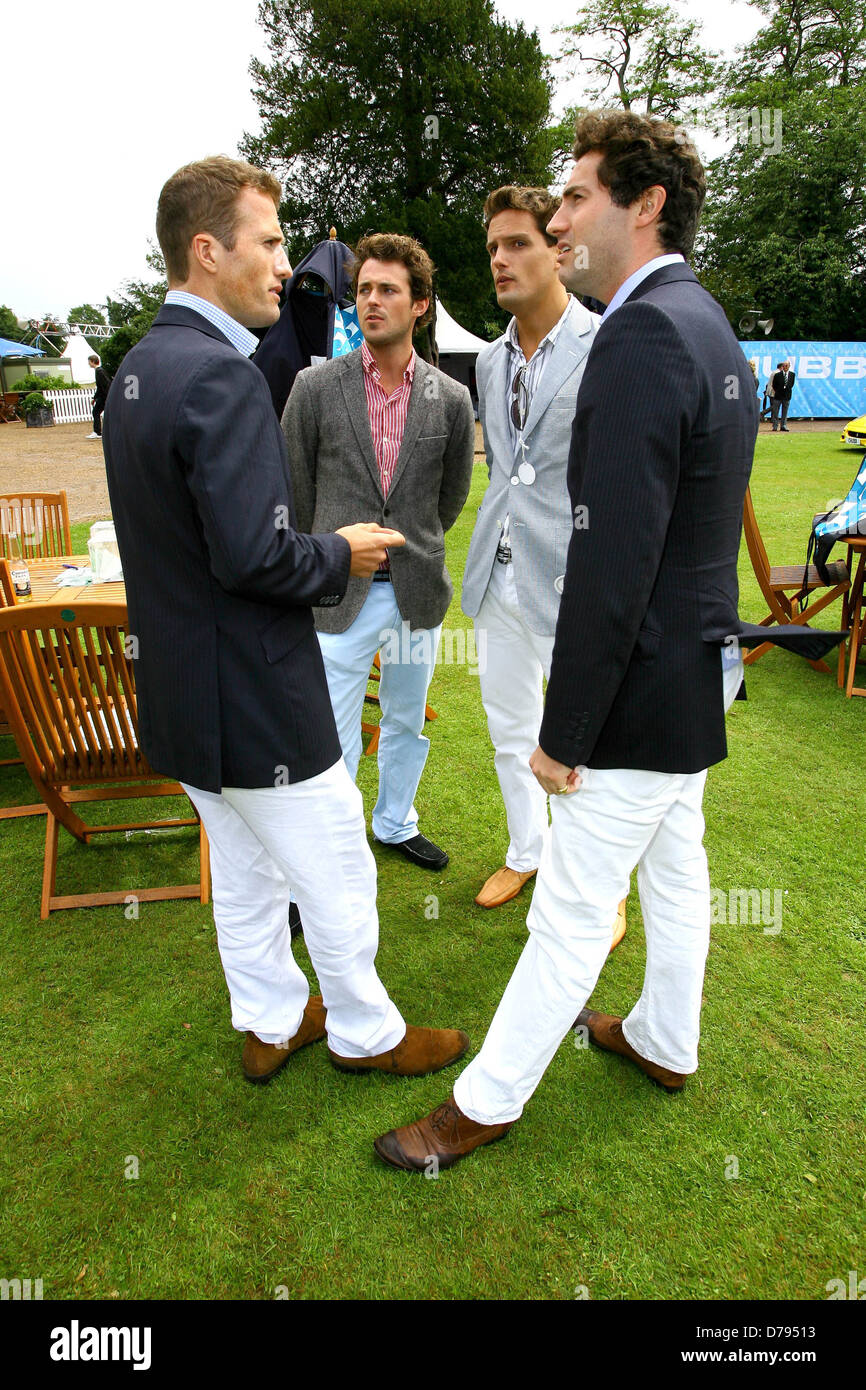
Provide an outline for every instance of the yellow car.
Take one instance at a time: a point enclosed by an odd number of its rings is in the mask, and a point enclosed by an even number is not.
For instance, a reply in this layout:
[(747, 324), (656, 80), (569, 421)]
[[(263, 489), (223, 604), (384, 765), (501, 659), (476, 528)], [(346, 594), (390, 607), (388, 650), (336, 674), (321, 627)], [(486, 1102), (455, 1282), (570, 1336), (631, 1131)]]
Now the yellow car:
[(844, 428), (840, 437), (840, 443), (853, 445), (866, 449), (866, 415), (862, 415), (849, 422)]

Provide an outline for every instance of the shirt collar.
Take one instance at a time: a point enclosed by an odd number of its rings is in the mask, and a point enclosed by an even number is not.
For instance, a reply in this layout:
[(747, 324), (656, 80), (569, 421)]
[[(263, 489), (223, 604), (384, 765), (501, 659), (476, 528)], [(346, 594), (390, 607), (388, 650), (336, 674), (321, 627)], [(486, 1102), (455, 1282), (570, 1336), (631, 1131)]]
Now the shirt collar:
[[(569, 293), (567, 305), (559, 319), (539, 342), (536, 352), (540, 352), (547, 344), (553, 345), (564, 324), (572, 313), (577, 300)], [(511, 317), (505, 336), (506, 345), (513, 350), (522, 354), (518, 339), (517, 318)]]
[(654, 258), (643, 265), (625, 280), (615, 293), (602, 316), (602, 321), (608, 318), (629, 296), (640, 283), (656, 270), (663, 266), (680, 262), (684, 263), (684, 257), (679, 253), (667, 253)]
[(165, 303), (186, 307), (200, 314), (215, 326), (239, 352), (248, 357), (259, 347), (259, 340), (253, 333), (217, 306), (197, 295), (178, 290), (170, 290), (165, 297)]
[[(362, 338), (361, 353), (364, 370), (374, 378), (378, 383), (381, 379), (381, 375), (375, 359), (365, 339)], [(416, 354), (413, 346), (408, 364), (403, 373), (403, 380), (412, 383), (416, 365)]]

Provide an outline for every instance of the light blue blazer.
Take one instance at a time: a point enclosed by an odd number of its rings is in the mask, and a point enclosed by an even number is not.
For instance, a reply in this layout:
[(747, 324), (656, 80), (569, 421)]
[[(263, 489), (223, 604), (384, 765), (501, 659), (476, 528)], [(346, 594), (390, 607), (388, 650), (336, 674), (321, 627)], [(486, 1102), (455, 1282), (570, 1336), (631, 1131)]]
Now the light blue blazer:
[[(508, 418), (510, 399), (508, 384), (510, 354), (504, 335), (479, 353), (476, 366), (479, 406), (490, 482), (479, 509), (465, 568), (462, 592), (462, 609), (470, 618), (478, 614), (489, 580), (505, 515), (509, 514), (512, 560), (521, 612), (529, 629), (542, 635), (554, 635), (573, 522), (566, 480), (572, 424), (585, 361), (601, 319), (577, 302), (575, 310), (560, 330), (532, 401), (524, 433), (525, 454), (515, 461)], [(535, 469), (535, 479), (529, 486), (517, 480), (517, 463), (524, 460)]]

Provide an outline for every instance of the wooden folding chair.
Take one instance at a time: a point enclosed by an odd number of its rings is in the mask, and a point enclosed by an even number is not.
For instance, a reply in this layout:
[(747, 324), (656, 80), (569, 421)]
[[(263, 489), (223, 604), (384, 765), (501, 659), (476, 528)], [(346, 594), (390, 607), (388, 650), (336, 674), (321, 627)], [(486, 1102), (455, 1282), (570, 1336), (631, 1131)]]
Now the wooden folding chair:
[(0, 608), (14, 606), (15, 602), (14, 586), (12, 581), (10, 569), (6, 558), (0, 557)]
[[(85, 825), (73, 808), (80, 803), (186, 795), (178, 782), (160, 780), (140, 750), (133, 666), (125, 645), (126, 612), (122, 603), (93, 601), (76, 603), (73, 610), (63, 599), (41, 604), (20, 605), (0, 611), (0, 692), (21, 756), (48, 810), (40, 916), (44, 919), (55, 909), (125, 903), (132, 896), (140, 902), (192, 897), (207, 903), (209, 894), (209, 848), (197, 816), (101, 825)], [(82, 843), (89, 843), (94, 835), (199, 824), (200, 850), (200, 882), (178, 886), (70, 895), (56, 895), (57, 850), (60, 824)]]
[[(362, 721), (362, 732), (371, 735), (365, 751), (365, 756), (371, 756), (377, 752), (380, 734), (379, 724)], [(381, 669), (380, 656), (377, 651), (374, 658), (368, 681), (372, 683), (378, 683), (381, 678)], [(439, 716), (429, 704), (425, 704), (425, 721), (435, 720)], [(365, 696), (365, 702), (377, 705), (381, 703), (377, 694), (367, 692)]]
[[(757, 581), (770, 610), (758, 625), (765, 627), (791, 625), (809, 625), (809, 620), (850, 588), (850, 578), (845, 561), (835, 561), (827, 566), (831, 581), (829, 586), (823, 581), (814, 565), (771, 566), (756, 519), (750, 490), (747, 486), (744, 503), (744, 532), (750, 557)], [(744, 658), (744, 665), (753, 664), (771, 648), (771, 643), (765, 642), (751, 649)], [(809, 603), (800, 611), (799, 600), (819, 591), (824, 591), (816, 602)], [(808, 662), (817, 670), (829, 673), (831, 668), (822, 659)]]
[[(0, 557), (0, 609), (15, 606), (16, 600), (8, 560)], [(43, 803), (17, 804), (10, 807), (0, 808), (0, 820), (27, 817), (46, 813), (47, 809)], [(13, 736), (13, 732), (0, 700), (0, 737)], [(22, 757), (0, 758), (0, 767), (23, 766)]]
[(11, 557), (10, 535), (19, 536), (24, 558), (31, 559), (68, 555), (72, 552), (67, 495), (65, 491), (54, 493), (32, 493), (0, 494), (0, 555)]

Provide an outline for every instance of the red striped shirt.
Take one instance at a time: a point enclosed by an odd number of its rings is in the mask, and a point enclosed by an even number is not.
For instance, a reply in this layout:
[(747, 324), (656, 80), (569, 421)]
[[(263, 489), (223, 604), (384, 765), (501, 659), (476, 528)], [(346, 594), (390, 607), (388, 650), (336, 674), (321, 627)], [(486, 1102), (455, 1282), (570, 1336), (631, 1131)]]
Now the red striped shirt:
[(379, 369), (367, 343), (363, 340), (361, 348), (364, 381), (373, 446), (379, 469), (383, 497), (387, 497), (402, 443), (408, 411), (416, 360), (414, 348), (400, 385), (389, 397), (382, 386)]

